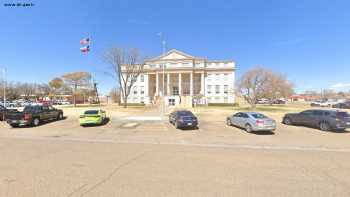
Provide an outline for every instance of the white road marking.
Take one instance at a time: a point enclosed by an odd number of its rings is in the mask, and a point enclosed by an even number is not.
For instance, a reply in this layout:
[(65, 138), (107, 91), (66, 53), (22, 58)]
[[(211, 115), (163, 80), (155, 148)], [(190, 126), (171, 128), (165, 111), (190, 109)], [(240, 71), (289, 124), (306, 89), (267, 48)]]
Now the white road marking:
[(330, 148), (318, 146), (296, 146), (266, 145), (260, 145), (238, 144), (224, 144), (202, 143), (194, 143), (187, 141), (183, 140), (176, 142), (160, 142), (157, 138), (153, 141), (137, 140), (118, 140), (100, 139), (78, 138), (61, 138), (39, 137), (17, 136), (12, 137), (0, 137), (0, 139), (14, 139), (31, 140), (54, 141), (74, 142), (95, 143), (101, 143), (124, 144), (134, 144), (167, 145), (173, 145), (192, 146), (214, 148), (222, 148), (241, 149), (245, 149), (268, 150), (274, 150), (297, 151), (310, 151), (331, 152), (335, 152), (350, 153), (350, 148)]
[(158, 116), (126, 116), (128, 117), (124, 117), (121, 119), (128, 120), (139, 120), (148, 121), (146, 120), (151, 121), (157, 121), (162, 120), (162, 117)]

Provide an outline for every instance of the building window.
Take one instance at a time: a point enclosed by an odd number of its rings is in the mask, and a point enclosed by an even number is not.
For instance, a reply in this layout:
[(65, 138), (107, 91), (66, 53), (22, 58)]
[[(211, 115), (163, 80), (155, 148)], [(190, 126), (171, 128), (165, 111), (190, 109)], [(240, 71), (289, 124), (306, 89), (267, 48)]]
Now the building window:
[(211, 94), (211, 91), (212, 87), (213, 86), (209, 85), (207, 87), (207, 93), (210, 94)]
[(228, 74), (224, 74), (224, 80), (227, 81), (228, 79)]
[(135, 94), (136, 96), (137, 92), (137, 86), (134, 86), (133, 89), (133, 94)]
[(220, 80), (220, 75), (218, 74), (215, 75), (216, 79), (216, 80)]
[(220, 97), (215, 97), (215, 101), (218, 102), (220, 99)]
[(179, 95), (179, 88), (177, 87), (173, 87), (173, 95)]
[(182, 63), (182, 66), (185, 67), (189, 67), (189, 63)]
[(215, 88), (215, 93), (218, 94), (220, 93), (220, 85), (216, 85)]
[(144, 103), (144, 97), (140, 97), (140, 102), (143, 103)]
[(140, 75), (140, 82), (144, 82), (144, 75), (142, 75), (144, 74)]
[(144, 94), (144, 86), (141, 86), (140, 89), (140, 93), (143, 94)]
[(224, 103), (228, 103), (228, 97), (224, 97)]
[(211, 81), (212, 74), (208, 74), (207, 76), (207, 80), (210, 81)]
[(228, 85), (224, 85), (224, 93), (227, 94), (228, 92)]

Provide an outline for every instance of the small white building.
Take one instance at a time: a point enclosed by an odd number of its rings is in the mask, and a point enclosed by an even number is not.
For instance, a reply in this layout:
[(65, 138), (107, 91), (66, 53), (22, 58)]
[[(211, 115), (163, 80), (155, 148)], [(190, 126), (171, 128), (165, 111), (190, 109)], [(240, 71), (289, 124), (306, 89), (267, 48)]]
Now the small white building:
[(158, 104), (163, 98), (166, 105), (186, 105), (216, 103), (235, 103), (234, 89), (235, 85), (235, 62), (231, 60), (207, 60), (206, 58), (196, 57), (186, 54), (178, 50), (172, 49), (165, 54), (151, 59), (146, 60), (143, 73), (141, 73), (131, 89), (128, 99), (128, 103)]

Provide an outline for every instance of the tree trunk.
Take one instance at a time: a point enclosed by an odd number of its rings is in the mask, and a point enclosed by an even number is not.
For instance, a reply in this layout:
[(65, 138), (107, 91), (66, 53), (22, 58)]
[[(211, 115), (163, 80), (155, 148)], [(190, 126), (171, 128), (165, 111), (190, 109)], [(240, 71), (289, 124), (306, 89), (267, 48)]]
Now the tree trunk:
[(123, 105), (124, 108), (127, 108), (127, 97), (123, 97), (125, 98), (122, 100), (124, 100)]
[(250, 104), (252, 109), (255, 110), (256, 108), (256, 104), (254, 103), (252, 103)]
[(74, 107), (76, 107), (76, 94), (77, 88), (77, 84), (75, 84), (74, 89), (74, 93), (73, 98), (74, 96), (73, 100), (74, 98)]

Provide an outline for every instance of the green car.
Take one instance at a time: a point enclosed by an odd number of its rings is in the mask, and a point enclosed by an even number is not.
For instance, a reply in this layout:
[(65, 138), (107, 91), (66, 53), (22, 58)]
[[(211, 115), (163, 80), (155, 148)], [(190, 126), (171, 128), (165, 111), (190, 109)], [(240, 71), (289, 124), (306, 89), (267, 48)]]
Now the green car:
[(81, 126), (90, 125), (101, 125), (105, 122), (106, 118), (106, 112), (100, 109), (96, 110), (89, 110), (85, 111), (81, 116), (80, 114), (79, 122)]

